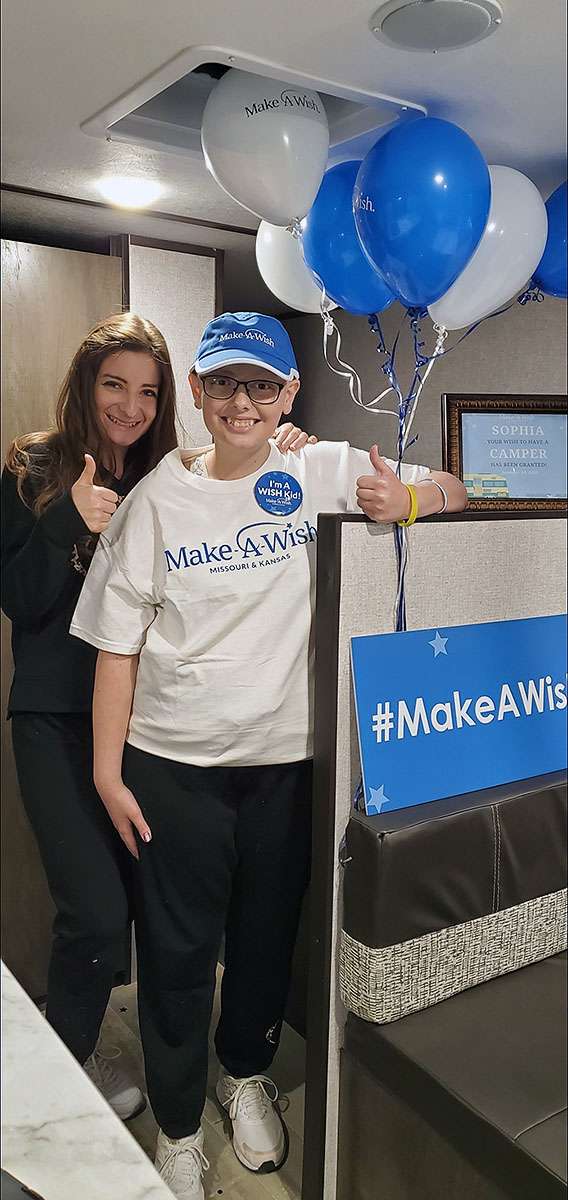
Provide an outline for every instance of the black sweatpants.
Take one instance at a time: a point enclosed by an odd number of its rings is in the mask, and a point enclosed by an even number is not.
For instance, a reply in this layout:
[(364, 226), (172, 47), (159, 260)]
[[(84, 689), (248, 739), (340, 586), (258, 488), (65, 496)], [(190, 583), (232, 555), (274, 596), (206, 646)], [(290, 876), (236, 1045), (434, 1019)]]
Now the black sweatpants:
[(90, 714), (17, 713), (12, 714), (12, 738), (20, 789), (27, 814), (36, 837), (49, 888), (57, 910), (53, 927), (53, 943), (48, 975), (47, 1019), (80, 1063), (93, 1052), (115, 977), (127, 967), (131, 857), (116, 833), (92, 782), (92, 739)]
[(153, 756), (126, 745), (123, 778), (136, 797), (153, 834), (151, 843), (139, 843), (140, 860), (134, 873), (139, 1009), (149, 1097), (159, 1125), (174, 1139), (197, 1131), (205, 1100), (208, 1057), (208, 1037), (219, 948), (225, 931), (225, 967), (222, 989), (222, 1011), (214, 1042), (221, 1063), (230, 1074), (240, 1078), (267, 1071), (277, 1049), (289, 984), (290, 969), (303, 895), (308, 881), (311, 843), (311, 762), (245, 767), (198, 767)]

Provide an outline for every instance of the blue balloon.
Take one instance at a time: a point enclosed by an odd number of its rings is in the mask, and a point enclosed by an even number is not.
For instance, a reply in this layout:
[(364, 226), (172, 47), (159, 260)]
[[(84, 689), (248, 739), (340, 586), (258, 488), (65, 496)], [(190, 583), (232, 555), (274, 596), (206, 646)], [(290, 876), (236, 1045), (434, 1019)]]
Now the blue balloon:
[(491, 186), (487, 164), (473, 140), (456, 125), (439, 119), (425, 117), (391, 130), (372, 148), (361, 165), (354, 191), (354, 207), (357, 232), (369, 260), (405, 305), (426, 307), (444, 295), (469, 261), (484, 232), (490, 206)]
[(328, 296), (345, 310), (355, 314), (368, 315), (382, 311), (394, 301), (394, 296), (382, 278), (370, 264), (362, 250), (355, 228), (352, 199), (355, 181), (360, 165), (359, 161), (338, 163), (326, 172), (313, 205), (302, 224), (302, 243), (304, 259), (317, 281), (321, 280)]
[(544, 252), (533, 278), (533, 282), (545, 293), (557, 297), (566, 298), (568, 293), (567, 280), (567, 262), (568, 184), (565, 180), (552, 194), (546, 203), (548, 219), (548, 234)]

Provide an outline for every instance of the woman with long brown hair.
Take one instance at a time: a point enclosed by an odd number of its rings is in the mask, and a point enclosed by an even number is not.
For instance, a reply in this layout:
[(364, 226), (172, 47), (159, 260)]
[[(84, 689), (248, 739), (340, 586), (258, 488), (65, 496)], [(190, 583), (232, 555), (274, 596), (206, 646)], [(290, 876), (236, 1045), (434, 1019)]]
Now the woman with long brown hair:
[[(11, 620), (15, 670), (9, 703), (15, 759), (25, 808), (35, 833), (56, 910), (48, 982), (47, 1017), (65, 1043), (87, 1070), (120, 1116), (129, 1118), (144, 1107), (144, 1095), (128, 1081), (116, 1061), (110, 1061), (97, 1050), (100, 1027), (115, 977), (124, 969), (129, 938), (129, 855), (114, 830), (92, 783), (91, 711), (96, 651), (67, 632), (100, 532), (106, 529), (120, 500), (176, 446), (174, 377), (166, 342), (156, 326), (129, 312), (102, 321), (79, 346), (60, 391), (54, 428), (18, 438), (10, 448), (2, 478), (2, 609)], [(299, 449), (309, 439), (289, 422), (278, 430), (280, 447)]]
[(127, 312), (97, 324), (78, 348), (59, 393), (55, 426), (46, 432), (28, 434), (11, 444), (2, 478), (2, 608), (11, 621), (15, 670), (9, 703), (15, 759), (24, 805), (34, 831), (56, 909), (48, 979), (47, 1018), (123, 1119), (144, 1108), (144, 1098), (117, 1067), (96, 1050), (100, 1027), (114, 979), (125, 968), (129, 919), (128, 862), (92, 784), (91, 704), (96, 653), (68, 635), (69, 624), (100, 532), (106, 528), (121, 498), (176, 445), (174, 380), (168, 349), (160, 332), (149, 322)]

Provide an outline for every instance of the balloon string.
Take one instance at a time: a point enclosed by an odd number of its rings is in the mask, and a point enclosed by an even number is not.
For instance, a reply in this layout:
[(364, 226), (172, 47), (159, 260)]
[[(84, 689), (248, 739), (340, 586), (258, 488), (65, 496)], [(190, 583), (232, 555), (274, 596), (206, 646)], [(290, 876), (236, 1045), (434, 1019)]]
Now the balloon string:
[[(440, 354), (446, 335), (445, 330), (439, 329), (436, 349), (430, 360), (421, 352), (424, 342), (420, 340), (419, 318), (422, 314), (421, 309), (410, 313), (414, 343), (415, 359), (414, 373), (410, 389), (405, 397), (396, 370), (396, 356), (405, 317), (401, 323), (390, 352), (381, 366), (398, 398), (398, 458), (397, 471), (398, 477), (402, 478), (402, 458), (409, 441), (410, 431), (421, 392), (436, 358)], [(397, 561), (397, 590), (394, 607), (393, 618), (395, 631), (405, 631), (407, 627), (405, 587), (405, 578), (408, 559), (408, 541), (406, 528), (395, 524), (394, 533)], [(378, 318), (370, 322), (372, 330), (379, 336), (379, 352), (385, 346)], [(426, 371), (421, 376), (421, 368), (426, 365)], [(414, 438), (411, 445), (418, 439)]]
[[(410, 323), (414, 341), (415, 361), (414, 377), (408, 395), (404, 399), (396, 376), (395, 357), (400, 330), (396, 337), (393, 349), (384, 366), (399, 397), (399, 457), (397, 473), (401, 478), (403, 452), (415, 442), (416, 438), (409, 442), (409, 437), (417, 409), (419, 399), (436, 359), (452, 351), (476, 330), (484, 321), (503, 314), (511, 309), (517, 301), (513, 300), (501, 309), (476, 322), (448, 349), (444, 351), (444, 343), (449, 333), (444, 327), (434, 324), (433, 328), (437, 335), (436, 345), (431, 355), (427, 356), (422, 353), (424, 342), (421, 338), (420, 321), (426, 310), (409, 309)], [(408, 542), (406, 527), (395, 526), (395, 543), (397, 556), (398, 583), (394, 611), (394, 626), (397, 631), (405, 631), (407, 627), (406, 611), (405, 580), (408, 558)], [(522, 306), (531, 301), (541, 302), (544, 294), (534, 285), (530, 285), (517, 299)]]
[[(348, 385), (351, 398), (357, 405), (363, 407), (361, 380), (355, 369), (341, 359), (340, 355), (341, 345), (341, 338), (339, 330), (329, 312), (325, 312), (322, 304), (322, 315), (324, 324), (323, 337), (323, 349), (325, 361), (332, 372), (337, 375), (348, 380)], [(336, 344), (334, 352), (336, 362), (345, 369), (341, 370), (334, 366), (330, 360), (328, 347), (330, 340), (335, 334)]]
[[(393, 390), (389, 387), (369, 401), (363, 400), (363, 390), (361, 380), (356, 370), (351, 365), (341, 358), (341, 333), (332, 316), (329, 307), (330, 303), (321, 280), (317, 279), (322, 292), (321, 311), (324, 326), (323, 333), (323, 351), (325, 360), (328, 366), (333, 373), (347, 380), (351, 398), (356, 405), (377, 415), (390, 415), (398, 419), (398, 414), (395, 410), (379, 409), (375, 407)], [(334, 366), (329, 357), (329, 343), (335, 337), (334, 357), (341, 370)]]
[(376, 335), (378, 343), (377, 350), (378, 353), (388, 353), (384, 336), (377, 312), (369, 317), (369, 326), (372, 333)]
[[(424, 341), (421, 337), (420, 321), (427, 311), (423, 309), (408, 309), (414, 344), (415, 367), (412, 382), (407, 396), (403, 397), (396, 373), (395, 358), (400, 330), (397, 334), (392, 350), (383, 368), (399, 398), (399, 450), (398, 473), (401, 477), (402, 459), (405, 450), (416, 442), (416, 437), (409, 442), (410, 434), (417, 410), (419, 399), (436, 359), (449, 353), (462, 343), (485, 321), (504, 314), (512, 308), (516, 302), (525, 305), (531, 301), (541, 302), (543, 295), (537, 285), (531, 284), (520, 296), (503, 307), (472, 324), (451, 347), (444, 349), (444, 343), (449, 333), (444, 327), (434, 324), (433, 328), (437, 335), (435, 347), (431, 355), (423, 354)], [(395, 531), (395, 541), (397, 553), (398, 583), (394, 617), (394, 623), (396, 631), (404, 631), (406, 627), (405, 578), (408, 557), (408, 542), (406, 528), (396, 526)]]
[[(403, 632), (407, 630), (406, 611), (405, 579), (408, 556), (408, 541), (406, 528), (395, 523), (394, 528), (395, 547), (397, 560), (397, 590), (395, 600), (393, 617), (394, 629), (398, 632)], [(399, 397), (398, 450), (397, 477), (402, 479), (402, 461), (404, 450), (404, 442), (405, 424), (408, 407), (408, 400), (403, 396), (394, 365), (397, 344), (400, 333), (399, 329), (388, 364), (388, 370)]]
[(394, 528), (395, 546), (397, 558), (397, 591), (393, 615), (393, 623), (396, 632), (403, 632), (407, 630), (405, 587), (405, 578), (408, 559), (408, 541), (406, 528), (395, 524)]
[(302, 234), (302, 230), (300, 220), (294, 217), (286, 228), (289, 233), (297, 240), (301, 240)]
[(427, 364), (423, 376), (418, 375), (418, 385), (415, 390), (414, 395), (410, 394), (409, 401), (409, 406), (410, 410), (406, 420), (406, 427), (404, 431), (402, 442), (402, 452), (408, 447), (408, 441), (411, 429), (417, 410), (419, 398), (437, 358), (443, 355), (444, 351), (443, 349), (444, 343), (448, 335), (446, 328), (435, 325), (434, 329), (437, 334), (437, 341), (432, 355), (429, 360), (425, 360)]
[[(387, 352), (384, 338), (378, 317), (375, 313), (369, 320), (371, 331), (377, 336), (378, 342), (377, 349), (379, 353), (386, 353), (386, 358), (381, 367), (389, 382), (389, 389), (395, 393), (398, 399), (398, 411), (396, 415), (399, 428), (398, 438), (399, 458), (397, 473), (400, 479), (401, 473), (402, 446), (405, 414), (405, 401), (395, 367), (397, 349), (402, 328), (402, 322), (398, 329), (391, 351)], [(406, 608), (404, 584), (408, 553), (408, 542), (405, 528), (394, 524), (395, 549), (397, 560), (397, 589), (393, 613), (393, 622), (395, 630), (401, 632), (406, 630)]]
[(400, 411), (400, 407), (403, 401), (402, 394), (395, 368), (395, 363), (396, 355), (404, 318), (399, 327), (391, 350), (387, 351), (383, 335), (376, 313), (369, 321), (371, 329), (378, 337), (378, 353), (386, 352), (386, 356), (385, 360), (381, 365), (381, 369), (388, 379), (390, 390), (393, 390), (397, 396), (399, 404), (399, 413), (396, 414), (398, 418)]
[(544, 294), (538, 285), (533, 283), (530, 283), (517, 299), (518, 303), (523, 306), (530, 301), (539, 303), (543, 302), (545, 298)]
[[(381, 367), (389, 382), (389, 387), (379, 396), (367, 403), (363, 403), (361, 381), (354, 369), (340, 359), (341, 337), (338, 329), (325, 304), (325, 290), (318, 279), (322, 292), (322, 316), (324, 320), (324, 356), (332, 371), (349, 379), (351, 397), (358, 405), (371, 411), (392, 390), (398, 398), (398, 412), (387, 411), (399, 420), (397, 475), (401, 478), (403, 453), (418, 440), (418, 435), (409, 440), (420, 397), (436, 360), (454, 350), (486, 320), (499, 316), (510, 310), (516, 302), (524, 305), (530, 301), (540, 302), (545, 297), (536, 285), (530, 284), (521, 295), (500, 309), (472, 324), (451, 347), (443, 348), (449, 333), (446, 328), (435, 323), (436, 342), (432, 355), (422, 353), (425, 342), (421, 335), (420, 320), (427, 315), (427, 308), (408, 308), (408, 314), (414, 347), (414, 372), (409, 392), (404, 397), (396, 369), (396, 356), (404, 319), (397, 332), (392, 348), (388, 352), (378, 315), (374, 313), (369, 319), (369, 327), (378, 340), (377, 352), (387, 356)], [(406, 527), (395, 525), (394, 534), (397, 559), (397, 590), (392, 621), (396, 631), (405, 631), (407, 627), (405, 587), (405, 578), (408, 561), (408, 540)], [(327, 349), (328, 339), (334, 331), (336, 335), (336, 359), (346, 371), (337, 371), (328, 360)], [(354, 380), (356, 384), (357, 395), (354, 394)]]
[[(360, 378), (355, 370), (340, 357), (341, 347), (341, 334), (329, 310), (329, 303), (321, 280), (317, 280), (322, 291), (321, 312), (324, 325), (323, 342), (324, 357), (332, 372), (348, 380), (351, 397), (357, 405), (370, 411), (379, 411), (372, 408), (393, 390), (399, 398), (399, 410), (380, 410), (381, 414), (393, 415), (399, 422), (399, 449), (402, 443), (400, 428), (404, 406), (404, 401), (394, 366), (396, 351), (400, 333), (399, 329), (392, 351), (388, 354), (383, 369), (389, 379), (389, 387), (373, 400), (365, 403), (362, 398), (362, 386)], [(398, 581), (393, 617), (394, 626), (397, 631), (406, 631), (406, 608), (404, 583), (408, 554), (406, 528), (395, 525), (395, 539)], [(378, 319), (375, 314), (370, 320), (371, 329), (379, 336), (379, 352), (386, 352), (386, 347)], [(338, 370), (330, 361), (328, 353), (328, 342), (334, 334), (336, 339), (335, 359), (344, 370)]]

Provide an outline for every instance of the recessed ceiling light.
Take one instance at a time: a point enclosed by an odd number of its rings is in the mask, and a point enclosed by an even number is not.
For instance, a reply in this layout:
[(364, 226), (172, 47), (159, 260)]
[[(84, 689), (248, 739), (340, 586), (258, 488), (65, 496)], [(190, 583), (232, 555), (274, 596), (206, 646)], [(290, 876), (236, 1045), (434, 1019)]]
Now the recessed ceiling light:
[(154, 202), (164, 191), (163, 186), (155, 180), (129, 177), (107, 177), (98, 181), (96, 186), (104, 198), (111, 203), (121, 207), (132, 208), (142, 208)]

